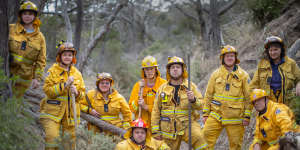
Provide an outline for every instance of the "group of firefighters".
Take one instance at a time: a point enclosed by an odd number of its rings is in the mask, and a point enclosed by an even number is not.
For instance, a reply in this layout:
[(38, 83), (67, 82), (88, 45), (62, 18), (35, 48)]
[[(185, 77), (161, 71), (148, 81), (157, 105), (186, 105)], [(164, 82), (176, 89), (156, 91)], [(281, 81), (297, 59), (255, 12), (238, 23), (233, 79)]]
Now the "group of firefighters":
[[(265, 52), (251, 81), (248, 73), (239, 66), (238, 52), (235, 48), (229, 45), (222, 47), (220, 56), (221, 66), (212, 73), (209, 79), (204, 98), (193, 82), (189, 86), (187, 66), (183, 59), (176, 56), (168, 58), (168, 62), (166, 66), (166, 80), (161, 77), (157, 61), (153, 56), (148, 56), (143, 59), (141, 66), (141, 80), (134, 85), (128, 104), (124, 97), (114, 88), (114, 80), (111, 74), (103, 72), (98, 74), (95, 82), (96, 88), (86, 93), (83, 77), (75, 66), (77, 51), (71, 43), (61, 41), (57, 46), (58, 50), (55, 63), (49, 68), (45, 76), (43, 74), (46, 62), (46, 44), (44, 36), (39, 30), (40, 22), (36, 5), (29, 1), (25, 1), (20, 6), (18, 23), (10, 25), (9, 45), (10, 53), (10, 75), (20, 77), (13, 83), (13, 94), (18, 98), (22, 97), (28, 87), (38, 88), (44, 78), (43, 90), (47, 96), (40, 102), (40, 121), (45, 132), (45, 150), (59, 149), (55, 139), (60, 136), (59, 131), (71, 133), (73, 142), (76, 138), (74, 125), (79, 123), (81, 119), (75, 120), (74, 113), (79, 119), (81, 110), (113, 125), (128, 130), (124, 136), (125, 140), (116, 145), (116, 150), (153, 150), (157, 149), (166, 150), (179, 150), (181, 141), (190, 142), (194, 150), (213, 149), (221, 132), (225, 128), (229, 141), (230, 150), (237, 150), (242, 149), (243, 138), (245, 129), (249, 124), (253, 106), (257, 112), (254, 138), (250, 150), (277, 150), (279, 147), (278, 140), (291, 132), (300, 132), (300, 127), (296, 124), (293, 112), (286, 105), (288, 91), (295, 88), (297, 96), (300, 96), (300, 70), (295, 61), (286, 56), (286, 48), (284, 42), (279, 37), (273, 36), (266, 38), (264, 45)], [(102, 132), (108, 135), (114, 134), (106, 131), (88, 122), (88, 129), (98, 133)], [(200, 110), (203, 111), (202, 121), (204, 125), (203, 129), (199, 124)], [(191, 105), (191, 119), (189, 123), (189, 105)], [(189, 139), (189, 126), (191, 126), (191, 139)], [(76, 99), (76, 105), (71, 104), (72, 99)], [(132, 122), (132, 118), (137, 119)]]

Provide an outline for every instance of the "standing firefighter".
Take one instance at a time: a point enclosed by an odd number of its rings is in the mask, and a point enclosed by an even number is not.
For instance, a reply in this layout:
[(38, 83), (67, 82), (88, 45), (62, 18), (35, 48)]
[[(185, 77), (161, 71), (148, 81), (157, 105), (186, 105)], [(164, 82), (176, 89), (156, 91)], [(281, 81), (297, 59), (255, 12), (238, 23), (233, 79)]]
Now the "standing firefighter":
[[(139, 107), (141, 107), (141, 116), (140, 116), (149, 126), (151, 122), (151, 114), (155, 97), (157, 91), (160, 86), (164, 83), (166, 83), (166, 80), (160, 77), (160, 73), (158, 69), (158, 65), (157, 61), (154, 57), (150, 56), (146, 56), (143, 60), (142, 62), (142, 66), (141, 73), (142, 80), (136, 83), (133, 88), (131, 94), (129, 102), (129, 105), (131, 110), (135, 115), (136, 120), (139, 116)], [(143, 94), (140, 98), (139, 94)]]
[(287, 91), (295, 87), (296, 84), (296, 95), (300, 97), (300, 70), (295, 61), (287, 56), (286, 55), (286, 48), (284, 42), (279, 37), (275, 36), (271, 36), (266, 39), (264, 46), (265, 49), (264, 54), (264, 58), (259, 62), (257, 71), (255, 73), (250, 85), (251, 90), (256, 89), (264, 89), (270, 97), (270, 100), (280, 103), (286, 103), (285, 101), (287, 98)]
[(192, 106), (192, 121), (191, 125), (192, 129), (192, 140), (191, 142), (192, 146), (195, 150), (206, 149), (207, 145), (202, 135), (201, 130), (200, 124), (196, 121), (199, 117), (197, 110), (201, 110), (201, 99), (203, 98), (200, 92), (198, 92), (196, 85), (192, 83), (190, 92), (188, 89), (188, 77), (187, 68), (182, 58), (181, 58), (175, 56), (168, 59), (168, 63), (166, 67), (167, 71), (167, 78), (168, 82), (162, 85), (157, 92), (154, 104), (151, 120), (152, 128), (152, 132), (154, 137), (159, 140), (164, 140), (172, 150), (179, 150), (182, 139), (185, 143), (189, 141), (188, 130), (189, 125), (188, 106), (190, 102)]
[[(79, 101), (84, 100), (85, 93), (85, 87), (83, 79), (81, 73), (76, 69), (74, 65), (76, 62), (76, 51), (71, 43), (63, 43), (61, 42), (58, 47), (58, 51), (56, 59), (57, 63), (53, 64), (51, 68), (49, 68), (45, 81), (43, 89), (47, 97), (41, 101), (40, 108), (40, 121), (45, 131), (45, 135), (46, 149), (51, 150), (58, 149), (58, 146), (55, 141), (59, 136), (60, 129), (62, 126), (62, 133), (69, 132), (72, 136), (72, 142), (75, 143), (75, 126), (72, 103), (72, 99), (71, 95), (75, 95), (76, 103), (77, 118), (80, 118), (80, 112)], [(76, 121), (79, 123), (79, 120)], [(73, 147), (75, 146), (73, 143)]]
[(38, 88), (42, 79), (42, 76), (46, 62), (46, 44), (45, 39), (43, 35), (39, 29), (40, 25), (40, 21), (38, 17), (38, 10), (35, 4), (29, 1), (25, 1), (27, 2), (22, 3), (19, 10), (18, 23), (10, 25), (9, 38), (10, 64), (10, 71), (11, 75), (19, 77), (13, 85), (13, 94), (17, 97), (22, 97), (32, 82), (32, 88)]
[(149, 129), (147, 124), (140, 118), (131, 123), (131, 126), (124, 135), (125, 140), (117, 144), (115, 150), (171, 150), (168, 146), (167, 144), (166, 144), (162, 141), (157, 140), (151, 137), (151, 132)]
[(296, 124), (293, 112), (285, 105), (271, 101), (267, 98), (268, 94), (264, 90), (260, 89), (254, 89), (251, 94), (251, 101), (255, 108), (258, 113), (256, 119), (256, 125), (254, 139), (251, 146), (250, 145), (250, 150), (279, 150), (279, 139), (287, 135), (292, 132), (300, 132), (300, 127)]
[(229, 139), (230, 149), (233, 150), (237, 150), (241, 149), (242, 144), (243, 140), (244, 130), (244, 126), (248, 126), (249, 122), (251, 110), (251, 107), (249, 99), (249, 87), (248, 82), (250, 81), (249, 76), (241, 67), (237, 65), (240, 61), (237, 58), (238, 54), (235, 48), (229, 45), (225, 45), (221, 50), (220, 60), (222, 61), (222, 65), (216, 70), (212, 74), (208, 82), (205, 95), (205, 104), (203, 110), (204, 114), (203, 121), (205, 124), (204, 130), (204, 134), (205, 138), (208, 143), (210, 149), (214, 149), (215, 143), (224, 127), (225, 127)]
[[(100, 119), (120, 128), (128, 129), (130, 126), (130, 124), (132, 116), (128, 104), (123, 96), (119, 94), (117, 90), (113, 88), (112, 87), (114, 83), (112, 76), (108, 73), (102, 72), (104, 73), (100, 73), (97, 75), (96, 86), (97, 88), (93, 90), (88, 91), (88, 93), (86, 97), (86, 100), (81, 102), (81, 109), (83, 112), (87, 112)], [(96, 132), (104, 132), (99, 128), (89, 123), (88, 125), (88, 129), (93, 131)], [(122, 114), (123, 118), (122, 120), (118, 114)]]

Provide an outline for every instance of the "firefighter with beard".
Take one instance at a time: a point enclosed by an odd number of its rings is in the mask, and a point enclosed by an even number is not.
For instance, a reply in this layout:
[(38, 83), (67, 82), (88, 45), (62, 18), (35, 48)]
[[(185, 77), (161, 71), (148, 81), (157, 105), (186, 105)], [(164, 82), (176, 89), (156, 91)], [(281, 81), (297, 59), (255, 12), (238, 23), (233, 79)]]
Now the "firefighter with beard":
[(192, 130), (191, 140), (192, 147), (197, 150), (207, 149), (207, 145), (205, 140), (202, 134), (200, 125), (197, 121), (199, 115), (197, 115), (197, 111), (201, 109), (202, 101), (202, 96), (194, 83), (191, 83), (191, 90), (188, 90), (188, 79), (187, 67), (182, 58), (175, 56), (168, 59), (168, 63), (166, 67), (167, 72), (166, 74), (168, 83), (162, 84), (158, 91), (155, 98), (153, 110), (151, 118), (152, 131), (154, 138), (158, 140), (162, 140), (167, 143), (169, 147), (173, 150), (179, 150), (181, 141), (188, 143), (189, 137), (189, 115), (188, 111), (189, 107), (190, 102), (192, 106), (191, 126)]

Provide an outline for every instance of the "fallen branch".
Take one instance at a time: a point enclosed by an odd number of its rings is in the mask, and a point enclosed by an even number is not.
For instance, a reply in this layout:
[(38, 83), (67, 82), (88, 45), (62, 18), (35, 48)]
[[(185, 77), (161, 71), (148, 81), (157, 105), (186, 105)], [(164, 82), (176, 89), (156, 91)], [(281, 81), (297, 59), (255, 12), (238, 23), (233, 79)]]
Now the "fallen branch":
[(102, 128), (103, 130), (107, 130), (113, 133), (121, 136), (125, 134), (126, 132), (126, 130), (122, 129), (110, 124), (95, 117), (86, 113), (82, 112), (80, 114), (81, 118), (82, 118), (87, 121), (97, 126)]

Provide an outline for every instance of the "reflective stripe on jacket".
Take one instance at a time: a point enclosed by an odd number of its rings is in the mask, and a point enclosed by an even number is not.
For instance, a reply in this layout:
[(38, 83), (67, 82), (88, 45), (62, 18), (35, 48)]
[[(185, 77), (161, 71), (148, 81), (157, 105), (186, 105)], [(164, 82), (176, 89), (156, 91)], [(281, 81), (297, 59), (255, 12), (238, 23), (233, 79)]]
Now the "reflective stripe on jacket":
[(280, 137), (282, 137), (286, 135), (284, 134), (290, 131), (297, 131), (299, 128), (296, 124), (293, 112), (289, 109), (286, 105), (278, 103), (272, 101), (268, 101), (267, 107), (267, 111), (263, 114), (261, 115), (257, 115), (256, 120), (256, 126), (254, 138), (253, 143), (257, 143), (261, 144), (262, 142), (266, 142), (271, 146), (278, 143)]
[(272, 100), (281, 103), (285, 103), (285, 102), (287, 95), (287, 91), (290, 90), (296, 86), (296, 85), (300, 80), (300, 70), (298, 66), (294, 60), (286, 56), (284, 57), (285, 61), (283, 64), (279, 65), (278, 69), (281, 76), (282, 82), (282, 86), (280, 94), (278, 100), (276, 97), (270, 87), (270, 84), (272, 76), (272, 70), (271, 65), (269, 60), (263, 59), (259, 62), (258, 67), (250, 84), (250, 88), (251, 90), (256, 89), (263, 89), (270, 95), (271, 99)]
[[(152, 133), (157, 133), (162, 135), (166, 138), (172, 139), (176, 139), (176, 135), (183, 135), (185, 130), (188, 126), (188, 106), (189, 102), (186, 91), (188, 86), (188, 81), (184, 80), (180, 87), (178, 92), (178, 96), (180, 100), (180, 103), (175, 105), (173, 98), (174, 96), (175, 88), (168, 83), (163, 84), (159, 89), (156, 96), (152, 113), (151, 121), (152, 129)], [(192, 105), (192, 121), (199, 119), (199, 113), (195, 110), (200, 110), (202, 107), (202, 97), (201, 93), (197, 89), (195, 84), (191, 83), (191, 89), (196, 97), (196, 101)]]
[[(149, 110), (147, 111), (143, 109), (142, 110), (141, 117), (149, 126), (151, 123), (151, 114), (155, 97), (156, 93), (158, 89), (162, 84), (167, 82), (166, 80), (158, 76), (156, 79), (155, 84), (152, 88), (145, 86), (143, 90), (143, 98), (148, 107)], [(129, 100), (129, 104), (131, 111), (135, 114), (135, 118), (138, 118), (138, 113), (139, 115), (138, 109), (139, 105), (138, 104), (139, 94), (140, 86), (138, 81), (134, 86), (132, 90), (131, 95)]]
[(250, 119), (252, 107), (250, 103), (250, 95), (249, 86), (248, 82), (250, 81), (248, 73), (241, 68), (240, 66), (236, 66), (236, 71), (229, 72), (223, 65), (213, 72), (208, 82), (204, 99), (205, 103), (203, 110), (205, 116), (210, 116), (222, 122), (222, 124), (242, 124), (243, 119)]
[(35, 27), (34, 32), (32, 33), (26, 33), (26, 31), (23, 26), (19, 23), (15, 24), (11, 24), (10, 27), (9, 41), (10, 61), (10, 71), (13, 75), (17, 75), (21, 78), (27, 80), (36, 79), (41, 80), (43, 75), (44, 70), (46, 63), (46, 44), (45, 39), (43, 35), (40, 31), (38, 27)]
[[(126, 129), (130, 127), (130, 124), (129, 124), (132, 120), (132, 116), (128, 104), (123, 96), (118, 93), (117, 90), (113, 89), (111, 94), (107, 96), (109, 100), (105, 101), (105, 100), (101, 93), (96, 89), (88, 91), (87, 95), (91, 103), (91, 105), (97, 112), (101, 114), (101, 118), (100, 119), (118, 127), (122, 127), (122, 128)], [(87, 112), (89, 106), (87, 101), (85, 100), (80, 102), (81, 104), (81, 109), (83, 112)], [(107, 104), (107, 111), (106, 113), (104, 105)], [(123, 118), (122, 120), (119, 116), (119, 114), (122, 114)], [(89, 109), (90, 113), (92, 109)], [(90, 122), (89, 125), (91, 125)]]
[(83, 79), (81, 73), (73, 66), (70, 67), (70, 71), (68, 72), (61, 67), (60, 68), (59, 64), (55, 63), (48, 71), (48, 76), (46, 77), (43, 89), (46, 95), (46, 99), (45, 97), (41, 102), (40, 107), (40, 111), (41, 113), (40, 118), (48, 118), (58, 122), (64, 117), (67, 117), (68, 120), (71, 125), (74, 124), (73, 113), (72, 100), (71, 95), (69, 91), (69, 88), (65, 87), (65, 84), (68, 79), (69, 76), (73, 76), (74, 80), (73, 85), (75, 85), (79, 94), (76, 98), (76, 103), (77, 117), (79, 121), (80, 115), (80, 108), (79, 101), (85, 100), (84, 99), (85, 91), (85, 87)]

